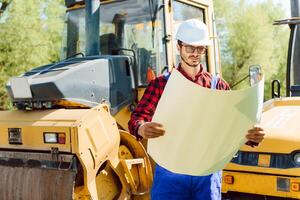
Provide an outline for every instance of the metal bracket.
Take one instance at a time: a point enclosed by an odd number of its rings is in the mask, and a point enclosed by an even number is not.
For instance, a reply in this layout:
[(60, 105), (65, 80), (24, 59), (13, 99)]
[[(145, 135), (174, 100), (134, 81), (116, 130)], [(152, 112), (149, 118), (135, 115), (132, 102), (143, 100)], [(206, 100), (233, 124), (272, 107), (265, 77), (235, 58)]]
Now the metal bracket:
[(166, 34), (163, 38), (163, 39), (166, 43), (171, 41), (171, 37), (172, 37), (169, 33), (167, 36)]
[(51, 150), (51, 154), (52, 160), (58, 160), (59, 158), (59, 149), (56, 147), (52, 147)]

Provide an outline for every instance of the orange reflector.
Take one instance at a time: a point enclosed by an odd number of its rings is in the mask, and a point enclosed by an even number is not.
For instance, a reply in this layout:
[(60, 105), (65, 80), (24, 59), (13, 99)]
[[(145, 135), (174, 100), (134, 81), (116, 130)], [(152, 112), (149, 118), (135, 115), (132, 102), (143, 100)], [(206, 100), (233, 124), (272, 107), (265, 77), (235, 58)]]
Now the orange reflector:
[(291, 190), (296, 192), (300, 191), (300, 183), (294, 182), (292, 182), (291, 185)]
[(59, 133), (58, 136), (58, 143), (61, 144), (65, 144), (66, 140), (66, 138), (65, 133)]
[(269, 167), (270, 165), (271, 155), (265, 154), (259, 154), (258, 161), (258, 166), (263, 167)]
[(225, 183), (228, 184), (233, 184), (234, 182), (234, 177), (231, 175), (225, 175), (224, 180)]

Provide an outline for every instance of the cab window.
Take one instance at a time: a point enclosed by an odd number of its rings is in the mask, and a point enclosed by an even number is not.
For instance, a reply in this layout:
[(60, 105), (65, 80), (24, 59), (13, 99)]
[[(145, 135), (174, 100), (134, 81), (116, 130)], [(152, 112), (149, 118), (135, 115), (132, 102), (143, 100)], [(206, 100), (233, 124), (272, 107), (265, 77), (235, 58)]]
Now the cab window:
[[(163, 3), (163, 0), (152, 1), (146, 0), (129, 0), (127, 1), (116, 1), (108, 3), (103, 2), (100, 6), (100, 50), (102, 55), (110, 55), (118, 53), (123, 54), (132, 54), (132, 50), (136, 55), (136, 68), (134, 69), (137, 86), (145, 86), (148, 84), (147, 75), (147, 70), (152, 69), (156, 76), (160, 74), (162, 69), (166, 64), (166, 46), (163, 39), (165, 34), (164, 23)], [(85, 52), (85, 8), (80, 8), (80, 9), (68, 11), (66, 23), (66, 38), (64, 38), (65, 44), (62, 57), (68, 57)], [(126, 50), (118, 51), (121, 48)]]

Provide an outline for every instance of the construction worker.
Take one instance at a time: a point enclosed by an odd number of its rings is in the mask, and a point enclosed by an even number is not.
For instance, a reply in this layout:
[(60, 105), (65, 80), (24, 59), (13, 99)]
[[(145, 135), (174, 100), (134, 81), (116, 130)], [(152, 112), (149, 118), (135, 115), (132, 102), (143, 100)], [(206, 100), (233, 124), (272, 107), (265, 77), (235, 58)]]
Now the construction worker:
[[(230, 88), (226, 82), (220, 78), (213, 84), (213, 77), (210, 73), (206, 71), (200, 61), (210, 43), (209, 35), (207, 26), (201, 21), (196, 19), (191, 19), (182, 23), (179, 27), (176, 36), (177, 42), (177, 46), (180, 56), (180, 63), (177, 69), (181, 74), (189, 80), (203, 87), (211, 88), (214, 84), (215, 89), (224, 90), (229, 90)], [(165, 169), (158, 165), (156, 166), (151, 194), (151, 199), (156, 200), (168, 199), (177, 200), (190, 200), (194, 199), (209, 200), (217, 200), (221, 199), (221, 172), (217, 172), (207, 176), (193, 176), (173, 173)], [(141, 100), (132, 114), (129, 124), (129, 131), (139, 139), (143, 138), (148, 139), (159, 137), (164, 135), (165, 131), (163, 125), (156, 122), (151, 121), (157, 105), (168, 79), (169, 74), (165, 74), (156, 78), (149, 83)], [(260, 127), (255, 127), (249, 130), (246, 137), (249, 141), (245, 144), (255, 143), (259, 143), (263, 140), (264, 134), (264, 130)], [(179, 115), (178, 120), (181, 120)]]

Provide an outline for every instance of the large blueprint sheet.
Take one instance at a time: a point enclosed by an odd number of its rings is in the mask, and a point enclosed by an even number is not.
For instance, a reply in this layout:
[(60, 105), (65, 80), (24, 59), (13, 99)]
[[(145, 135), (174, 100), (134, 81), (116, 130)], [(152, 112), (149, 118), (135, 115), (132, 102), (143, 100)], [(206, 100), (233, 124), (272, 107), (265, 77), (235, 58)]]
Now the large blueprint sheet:
[(148, 152), (153, 159), (161, 166), (173, 172), (177, 173), (193, 175), (207, 175), (224, 168), (238, 150), (246, 141), (245, 136), (250, 128), (259, 122), (263, 105), (263, 93), (264, 83), (262, 79), (258, 84), (243, 90), (227, 91), (214, 90), (202, 87), (188, 80), (176, 70), (173, 70), (159, 102), (152, 120), (154, 122), (158, 122), (164, 125), (166, 132), (164, 136), (148, 140)]

